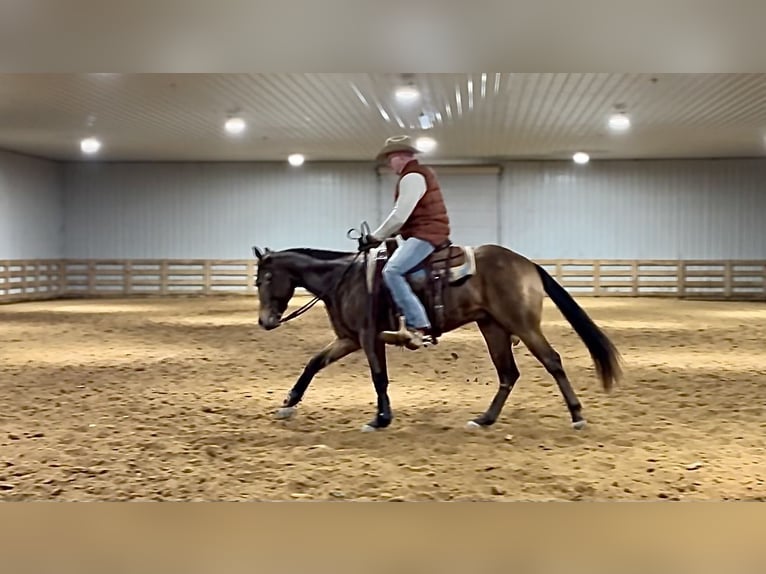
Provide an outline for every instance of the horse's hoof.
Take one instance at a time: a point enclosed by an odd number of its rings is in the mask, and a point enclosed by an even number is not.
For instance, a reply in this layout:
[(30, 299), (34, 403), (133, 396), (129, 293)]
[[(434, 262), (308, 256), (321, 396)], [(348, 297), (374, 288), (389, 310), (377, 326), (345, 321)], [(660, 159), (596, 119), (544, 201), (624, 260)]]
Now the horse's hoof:
[(376, 432), (378, 429), (369, 424), (365, 424), (361, 429), (362, 432)]
[(585, 419), (581, 419), (583, 420), (576, 421), (572, 423), (572, 426), (574, 430), (581, 430), (586, 427), (587, 422)]
[(277, 412), (275, 417), (279, 420), (286, 420), (291, 418), (295, 415), (296, 407), (281, 407)]
[(471, 430), (479, 428), (482, 428), (482, 425), (473, 420), (472, 420), (467, 423), (466, 424), (466, 429)]

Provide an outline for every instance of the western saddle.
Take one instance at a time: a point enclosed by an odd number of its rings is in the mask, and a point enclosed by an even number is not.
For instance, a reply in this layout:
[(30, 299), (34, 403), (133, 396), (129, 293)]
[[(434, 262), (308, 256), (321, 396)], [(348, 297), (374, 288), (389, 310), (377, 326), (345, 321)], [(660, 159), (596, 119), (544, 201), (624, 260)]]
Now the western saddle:
[[(431, 324), (431, 330), (427, 334), (432, 344), (438, 344), (438, 339), (443, 333), (445, 325), (445, 293), (448, 287), (462, 284), (475, 274), (475, 262), (473, 247), (453, 245), (448, 239), (444, 244), (438, 246), (430, 256), (407, 273), (407, 279), (415, 294), (423, 304)], [(382, 279), (382, 271), (385, 264), (398, 247), (396, 239), (390, 239), (376, 249), (368, 261), (367, 276), (367, 286), (370, 297), (369, 312), (378, 332), (389, 329), (396, 330), (401, 322), (396, 318), (399, 314), (396, 306)]]

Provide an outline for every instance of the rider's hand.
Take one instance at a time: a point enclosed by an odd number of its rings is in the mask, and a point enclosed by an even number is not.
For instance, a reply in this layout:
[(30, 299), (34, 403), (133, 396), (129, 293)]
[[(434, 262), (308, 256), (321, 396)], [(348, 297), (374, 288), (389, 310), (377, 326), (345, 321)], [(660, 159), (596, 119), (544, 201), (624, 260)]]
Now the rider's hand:
[(360, 237), (358, 241), (359, 247), (359, 251), (362, 252), (368, 251), (380, 245), (382, 242), (370, 234), (365, 234)]

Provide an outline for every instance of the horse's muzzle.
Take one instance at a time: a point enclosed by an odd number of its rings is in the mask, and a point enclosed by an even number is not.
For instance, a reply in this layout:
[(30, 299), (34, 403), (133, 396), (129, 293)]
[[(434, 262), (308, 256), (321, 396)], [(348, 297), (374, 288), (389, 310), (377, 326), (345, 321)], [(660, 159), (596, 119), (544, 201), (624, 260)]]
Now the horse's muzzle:
[(260, 316), (258, 322), (259, 326), (268, 331), (275, 329), (280, 326), (280, 318), (274, 315), (270, 315), (265, 319)]

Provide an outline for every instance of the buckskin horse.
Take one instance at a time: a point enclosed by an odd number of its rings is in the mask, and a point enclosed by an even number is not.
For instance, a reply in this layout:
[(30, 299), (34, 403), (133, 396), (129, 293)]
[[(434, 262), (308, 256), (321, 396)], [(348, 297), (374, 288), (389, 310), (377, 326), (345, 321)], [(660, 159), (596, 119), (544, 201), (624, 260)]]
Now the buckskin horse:
[[(548, 295), (587, 347), (605, 392), (609, 392), (621, 376), (621, 357), (613, 343), (559, 283), (543, 268), (516, 252), (495, 244), (486, 244), (473, 248), (448, 244), (438, 249), (418, 268), (412, 270), (407, 277), (435, 325), (431, 343), (438, 343), (437, 336), (472, 322), (477, 323), (497, 372), (499, 386), (487, 410), (466, 424), (470, 427), (487, 427), (495, 423), (520, 374), (513, 356), (512, 339), (519, 338), (557, 383), (570, 414), (573, 428), (582, 429), (585, 425), (581, 404), (568, 379), (559, 356), (540, 330), (544, 296)], [(377, 398), (377, 416), (361, 430), (371, 431), (388, 427), (393, 419), (387, 390), (389, 383), (386, 360), (386, 344), (380, 337), (380, 331), (393, 326), (392, 302), (380, 278), (381, 264), (397, 245), (389, 241), (362, 262), (358, 253), (301, 248), (274, 251), (252, 247), (258, 261), (256, 283), (259, 300), (259, 326), (269, 331), (304, 312), (318, 301), (324, 302), (336, 339), (309, 360), (275, 416), (280, 419), (291, 418), (313, 378), (321, 369), (362, 348), (368, 361)], [(314, 299), (287, 317), (282, 317), (297, 287), (314, 294)]]

